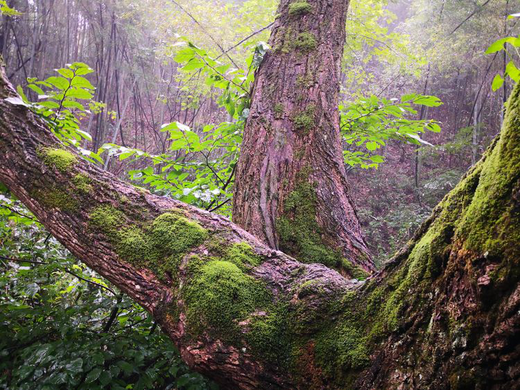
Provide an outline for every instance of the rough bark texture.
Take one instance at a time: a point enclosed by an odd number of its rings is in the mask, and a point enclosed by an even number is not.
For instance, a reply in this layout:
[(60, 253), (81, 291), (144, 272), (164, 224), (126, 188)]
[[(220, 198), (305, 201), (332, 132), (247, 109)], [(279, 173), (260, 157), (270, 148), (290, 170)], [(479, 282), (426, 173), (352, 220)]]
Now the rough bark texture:
[(370, 258), (347, 188), (339, 128), (339, 82), (341, 61), (345, 39), (345, 24), (348, 0), (281, 0), (278, 12), (279, 16), (274, 25), (269, 43), (271, 47), (256, 75), (250, 114), (246, 125), (241, 157), (238, 163), (234, 197), (233, 221), (273, 248), (279, 249), (305, 262), (319, 262), (339, 270), (345, 275), (356, 276), (373, 272), (375, 268)]
[(0, 86), (0, 178), (72, 253), (126, 292), (149, 311), (176, 344), (187, 364), (231, 389), (518, 389), (520, 384), (520, 87), (514, 89), (502, 132), (486, 154), (445, 199), (404, 250), (379, 273), (365, 282), (347, 279), (320, 264), (304, 264), (268, 247), (228, 220), (128, 185), (66, 150), (26, 107), (6, 102), (5, 97), (17, 95), (2, 75)]

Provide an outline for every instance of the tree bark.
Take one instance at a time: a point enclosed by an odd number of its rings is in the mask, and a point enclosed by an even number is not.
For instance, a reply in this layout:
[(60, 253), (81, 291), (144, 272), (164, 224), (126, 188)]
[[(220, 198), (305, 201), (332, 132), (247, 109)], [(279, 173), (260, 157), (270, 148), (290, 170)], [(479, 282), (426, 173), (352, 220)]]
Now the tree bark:
[(237, 168), (234, 197), (233, 221), (273, 248), (279, 249), (305, 262), (320, 262), (350, 276), (373, 272), (375, 268), (368, 252), (347, 186), (339, 127), (339, 81), (343, 48), (345, 41), (345, 22), (349, 2), (345, 0), (315, 0), (301, 1), (281, 0), (278, 12), (279, 16), (274, 25), (269, 43), (272, 49), (266, 55), (256, 75), (253, 91), (250, 114), (246, 124), (241, 154)]

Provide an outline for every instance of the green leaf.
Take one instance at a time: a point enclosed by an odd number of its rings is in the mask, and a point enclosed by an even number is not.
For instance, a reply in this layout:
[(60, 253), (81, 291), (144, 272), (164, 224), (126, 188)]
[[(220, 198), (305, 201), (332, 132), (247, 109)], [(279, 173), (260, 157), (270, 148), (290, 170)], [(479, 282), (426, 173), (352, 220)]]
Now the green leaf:
[(97, 380), (99, 377), (102, 371), (100, 368), (94, 368), (93, 370), (89, 372), (85, 380), (86, 383), (91, 383)]
[(124, 371), (126, 375), (130, 375), (134, 370), (134, 369), (133, 365), (132, 365), (127, 362), (123, 361), (119, 361), (117, 364), (119, 368), (120, 368)]
[(55, 77), (53, 76), (48, 78), (47, 77), (46, 82), (47, 82), (55, 87), (60, 90), (66, 90), (70, 85), (69, 80), (63, 77)]
[(112, 377), (109, 371), (103, 371), (100, 375), (99, 380), (102, 385), (105, 386), (112, 382)]
[(436, 133), (440, 133), (441, 131), (441, 127), (436, 123), (432, 123), (427, 126), (429, 130)]
[(372, 142), (367, 142), (365, 146), (369, 151), (373, 151), (381, 147), (380, 146), (377, 142), (370, 141)]
[(504, 44), (507, 42), (508, 38), (503, 38), (496, 41), (487, 48), (485, 52), (487, 54), (491, 54), (495, 53), (504, 49)]
[(66, 363), (65, 369), (71, 373), (73, 374), (77, 374), (81, 372), (82, 372), (83, 363), (83, 359), (79, 358), (78, 358), (74, 360), (67, 364)]
[(26, 86), (35, 92), (39, 95), (45, 95), (44, 91), (41, 88), (34, 84), (28, 84), (30, 85)]
[(81, 88), (92, 89), (92, 90), (96, 88), (85, 78), (80, 76), (77, 76), (72, 79), (71, 84), (73, 86)]
[(93, 98), (93, 95), (87, 91), (83, 89), (79, 89), (74, 87), (68, 90), (66, 96), (70, 98), (75, 98), (84, 100), (88, 100)]
[(59, 109), (60, 107), (60, 106), (57, 102), (51, 101), (43, 101), (38, 103), (41, 106), (48, 108), (55, 109)]
[(58, 73), (67, 78), (70, 79), (74, 77), (74, 72), (71, 70), (67, 68), (62, 68), (57, 70)]
[(442, 105), (442, 103), (438, 97), (434, 96), (420, 96), (414, 100), (414, 103), (419, 105), (423, 105), (429, 107), (438, 107), (438, 106)]
[(369, 158), (375, 163), (382, 163), (384, 162), (384, 158), (382, 156), (378, 155), (373, 155)]
[(79, 111), (84, 111), (85, 109), (85, 107), (80, 103), (76, 101), (69, 100), (65, 100), (62, 104), (64, 108), (75, 108), (81, 110)]
[(520, 81), (520, 72), (512, 60), (506, 65), (506, 69), (505, 74), (507, 75), (516, 82)]
[(492, 84), (492, 90), (495, 91), (496, 91), (502, 87), (504, 83), (504, 78), (499, 74), (497, 74), (494, 78)]

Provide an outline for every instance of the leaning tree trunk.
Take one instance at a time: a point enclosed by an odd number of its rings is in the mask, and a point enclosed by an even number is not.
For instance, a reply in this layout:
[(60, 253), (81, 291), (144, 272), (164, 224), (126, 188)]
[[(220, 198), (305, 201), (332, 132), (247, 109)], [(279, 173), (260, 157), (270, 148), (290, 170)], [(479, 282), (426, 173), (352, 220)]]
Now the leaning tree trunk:
[(42, 121), (12, 97), (18, 97), (1, 72), (0, 87), (0, 179), (74, 255), (116, 285), (147, 310), (178, 347), (184, 360), (193, 368), (223, 384), (225, 389), (519, 389), (520, 381), (520, 87), (515, 87), (501, 134), (482, 159), (436, 209), (408, 246), (380, 272), (364, 283), (348, 279), (320, 264), (304, 264), (264, 245), (229, 220), (129, 185), (63, 148)]
[(282, 0), (269, 42), (272, 49), (265, 57), (257, 73), (253, 90), (251, 109), (246, 125), (235, 183), (233, 221), (273, 248), (279, 249), (305, 262), (318, 262), (339, 270), (345, 275), (359, 276), (366, 272), (371, 274), (375, 269), (362, 235), (359, 222), (348, 193), (339, 128), (339, 114), (338, 110), (341, 60), (345, 41), (345, 28), (348, 0)]

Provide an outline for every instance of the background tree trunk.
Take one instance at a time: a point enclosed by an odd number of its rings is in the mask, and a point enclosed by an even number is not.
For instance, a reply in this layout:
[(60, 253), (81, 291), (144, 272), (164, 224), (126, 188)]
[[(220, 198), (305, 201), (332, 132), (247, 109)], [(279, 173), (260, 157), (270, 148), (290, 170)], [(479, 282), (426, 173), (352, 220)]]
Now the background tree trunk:
[(515, 87), (502, 132), (483, 158), (437, 208), (410, 243), (385, 269), (364, 283), (348, 279), (320, 264), (304, 264), (268, 247), (226, 219), (128, 185), (63, 148), (42, 122), (16, 99), (16, 91), (7, 83), (3, 69), (0, 85), (0, 179), (72, 253), (124, 291), (150, 312), (178, 347), (187, 364), (232, 389), (340, 389), (517, 389), (520, 385), (520, 90)]
[(339, 270), (345, 275), (356, 276), (375, 271), (347, 188), (339, 128), (339, 78), (345, 35), (345, 26), (348, 0), (318, 0), (298, 1), (282, 0), (278, 10), (279, 16), (274, 25), (269, 43), (272, 49), (266, 56), (256, 76), (253, 92), (251, 111), (246, 125), (241, 154), (237, 169), (232, 220), (273, 248), (280, 249), (304, 262), (319, 262)]

